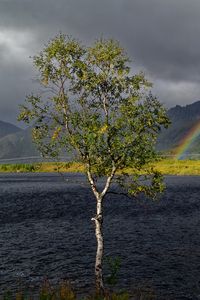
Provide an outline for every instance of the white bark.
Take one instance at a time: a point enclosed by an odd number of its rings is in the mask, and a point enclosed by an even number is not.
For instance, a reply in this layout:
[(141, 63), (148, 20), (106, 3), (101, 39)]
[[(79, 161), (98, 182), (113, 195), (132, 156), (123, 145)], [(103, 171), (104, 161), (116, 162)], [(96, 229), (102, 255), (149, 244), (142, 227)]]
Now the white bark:
[(95, 222), (95, 232), (97, 243), (96, 259), (95, 264), (95, 276), (96, 292), (99, 293), (104, 293), (103, 275), (102, 270), (103, 254), (104, 248), (103, 233), (102, 229), (103, 219), (103, 199), (106, 194), (106, 193), (110, 186), (112, 179), (114, 176), (116, 169), (114, 166), (111, 174), (107, 179), (105, 186), (102, 192), (98, 192), (98, 191), (90, 171), (89, 168), (87, 173), (90, 184), (93, 192), (96, 198), (97, 203), (96, 204), (96, 215), (94, 218), (90, 219)]
[(102, 202), (102, 198), (100, 197), (98, 197), (97, 202), (97, 213), (95, 217), (91, 219), (95, 222), (95, 232), (97, 243), (96, 259), (95, 264), (95, 279), (96, 289), (97, 293), (101, 293), (104, 292), (103, 276), (102, 271), (102, 263), (104, 246), (103, 239), (102, 227), (103, 219)]
[(111, 182), (114, 176), (116, 171), (116, 167), (113, 165), (112, 171), (110, 176), (108, 177), (104, 188), (101, 194), (102, 198), (104, 197), (108, 190), (111, 184)]

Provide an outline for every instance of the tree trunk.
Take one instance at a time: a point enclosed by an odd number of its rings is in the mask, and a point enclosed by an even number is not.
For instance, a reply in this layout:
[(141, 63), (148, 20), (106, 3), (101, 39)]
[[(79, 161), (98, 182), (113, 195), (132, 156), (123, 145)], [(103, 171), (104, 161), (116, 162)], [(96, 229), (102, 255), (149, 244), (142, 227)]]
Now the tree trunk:
[(104, 244), (103, 243), (103, 234), (102, 230), (103, 218), (103, 199), (107, 192), (115, 173), (116, 169), (115, 165), (113, 165), (112, 171), (110, 176), (108, 177), (104, 188), (102, 192), (100, 194), (98, 191), (94, 180), (91, 174), (90, 166), (88, 163), (87, 168), (88, 168), (87, 175), (93, 192), (96, 198), (97, 203), (96, 210), (96, 216), (91, 220), (95, 222), (95, 231), (97, 243), (96, 259), (95, 266), (95, 280), (96, 290), (97, 294), (105, 294), (105, 291), (103, 281), (102, 265), (103, 257)]
[(97, 212), (96, 216), (91, 220), (94, 220), (95, 222), (95, 231), (97, 243), (96, 259), (95, 266), (95, 278), (96, 292), (99, 294), (103, 294), (104, 292), (103, 276), (102, 271), (103, 250), (104, 246), (103, 242), (102, 223), (103, 223), (102, 200), (99, 196), (97, 199)]

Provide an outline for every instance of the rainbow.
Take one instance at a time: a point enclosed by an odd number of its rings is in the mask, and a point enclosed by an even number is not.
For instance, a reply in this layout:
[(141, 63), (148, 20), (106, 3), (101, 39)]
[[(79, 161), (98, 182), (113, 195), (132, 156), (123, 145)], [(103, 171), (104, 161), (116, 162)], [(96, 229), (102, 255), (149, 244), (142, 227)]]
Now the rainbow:
[(183, 155), (200, 134), (200, 120), (198, 120), (198, 121), (189, 131), (184, 137), (181, 141), (179, 146), (175, 149), (175, 158), (177, 159), (181, 159)]

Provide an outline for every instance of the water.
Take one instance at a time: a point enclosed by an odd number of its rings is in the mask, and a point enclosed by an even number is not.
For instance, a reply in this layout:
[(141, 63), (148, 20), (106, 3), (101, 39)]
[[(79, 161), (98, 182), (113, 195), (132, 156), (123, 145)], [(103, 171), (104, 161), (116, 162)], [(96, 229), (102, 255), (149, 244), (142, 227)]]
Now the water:
[[(79, 174), (67, 174), (64, 181), (60, 175), (54, 174), (0, 174), (0, 279), (1, 295), (7, 286), (14, 288), (21, 283), (36, 286), (46, 277), (55, 282), (62, 278), (71, 280), (74, 285), (86, 290), (92, 286), (96, 245), (94, 230), (91, 218), (95, 213), (95, 201), (83, 176)], [(200, 299), (200, 178), (195, 176), (181, 177), (172, 176), (166, 178), (167, 190), (158, 203), (144, 200), (139, 202), (118, 196), (109, 196), (105, 201), (104, 235), (105, 239), (105, 256), (120, 257), (121, 263), (118, 286), (131, 288), (137, 286), (150, 287), (157, 295), (157, 299), (194, 299)]]

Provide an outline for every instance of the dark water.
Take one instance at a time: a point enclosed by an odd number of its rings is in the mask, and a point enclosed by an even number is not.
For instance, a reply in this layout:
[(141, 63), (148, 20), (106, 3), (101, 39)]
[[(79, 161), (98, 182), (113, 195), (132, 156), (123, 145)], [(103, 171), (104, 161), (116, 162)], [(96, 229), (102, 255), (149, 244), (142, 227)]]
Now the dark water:
[[(63, 278), (69, 278), (74, 285), (87, 290), (93, 283), (93, 274), (96, 245), (93, 225), (90, 220), (95, 212), (95, 201), (87, 186), (83, 176), (70, 174), (65, 175), (66, 182), (57, 174), (0, 174), (0, 295), (7, 286), (14, 287), (21, 283), (35, 286), (46, 277), (55, 282)], [(119, 287), (133, 287), (137, 286), (150, 287), (157, 295), (157, 299), (200, 299), (200, 177), (180, 177), (172, 176), (166, 178), (167, 190), (158, 203), (143, 200), (139, 203), (118, 196), (107, 198), (105, 202), (105, 217), (104, 226), (105, 248), (105, 256), (121, 257), (121, 267), (119, 273)]]

